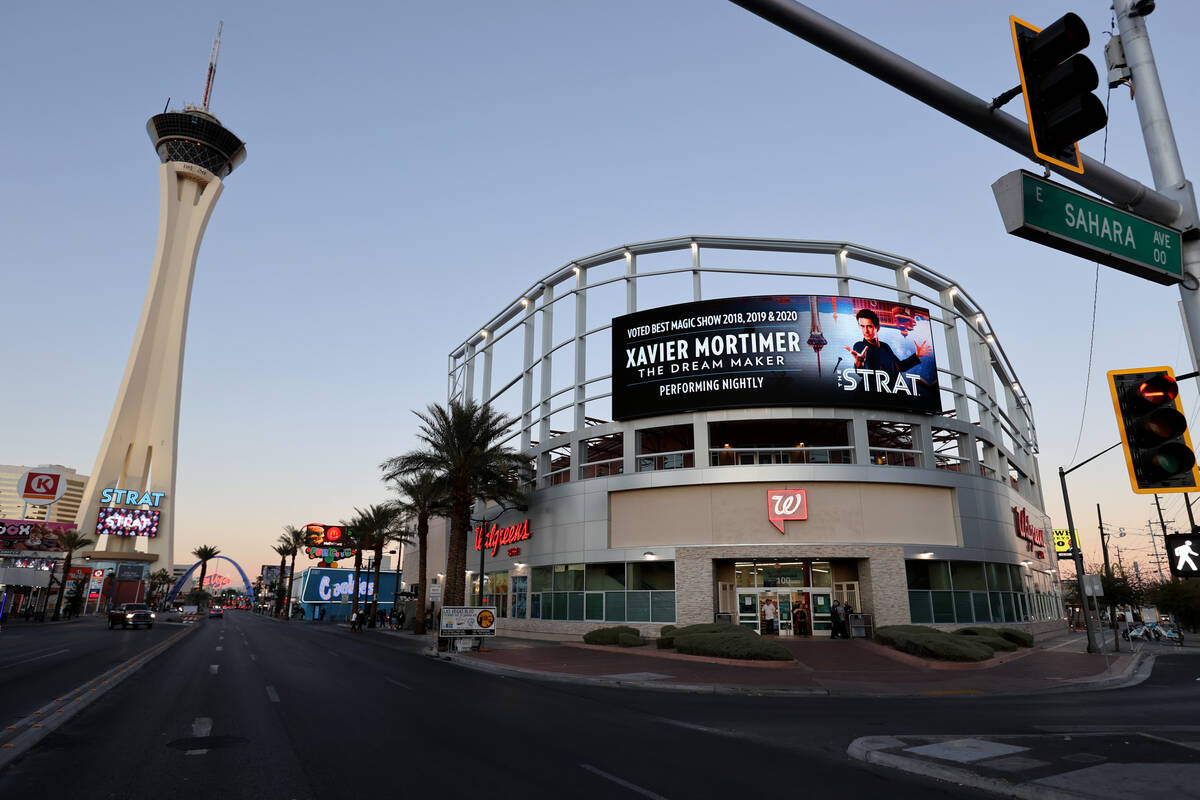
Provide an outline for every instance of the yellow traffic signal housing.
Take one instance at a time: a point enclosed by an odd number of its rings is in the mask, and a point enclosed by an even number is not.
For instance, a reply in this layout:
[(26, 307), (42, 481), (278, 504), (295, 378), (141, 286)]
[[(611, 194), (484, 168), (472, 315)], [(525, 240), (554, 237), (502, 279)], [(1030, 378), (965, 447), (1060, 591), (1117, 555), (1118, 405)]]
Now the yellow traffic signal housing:
[(1073, 13), (1069, 13), (1042, 29), (1010, 15), (1010, 25), (1034, 153), (1038, 158), (1076, 173), (1084, 172), (1077, 141), (1105, 127), (1108, 118), (1103, 103), (1092, 93), (1099, 85), (1098, 74), (1093, 64), (1079, 52), (1088, 46), (1091, 37), (1082, 19)]
[(1200, 476), (1178, 393), (1178, 386), (1171, 367), (1148, 367), (1109, 371), (1107, 375), (1117, 421), (1131, 481), (1132, 490), (1136, 493), (1166, 493), (1195, 491), (1200, 484)]

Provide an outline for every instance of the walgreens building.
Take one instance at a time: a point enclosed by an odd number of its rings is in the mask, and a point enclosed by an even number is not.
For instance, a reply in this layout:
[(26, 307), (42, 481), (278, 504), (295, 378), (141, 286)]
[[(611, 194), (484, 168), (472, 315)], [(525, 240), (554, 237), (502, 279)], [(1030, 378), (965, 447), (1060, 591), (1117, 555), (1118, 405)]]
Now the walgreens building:
[[(449, 355), (449, 400), (482, 400), (519, 421), (508, 444), (534, 458), (535, 469), (525, 510), (477, 509), (476, 531), (468, 532), (468, 586), (498, 608), (505, 634), (563, 636), (610, 624), (630, 624), (652, 634), (660, 627), (726, 619), (767, 633), (829, 635), (832, 601), (849, 602), (878, 626), (907, 623), (1018, 625), (1036, 633), (1063, 627), (1061, 593), (1043, 498), (1032, 409), (982, 307), (954, 280), (903, 257), (850, 243), (696, 236), (623, 246), (570, 262), (532, 284)], [(442, 581), (447, 531), (430, 539), (430, 583)], [(410, 551), (404, 573), (415, 576), (417, 553)]]

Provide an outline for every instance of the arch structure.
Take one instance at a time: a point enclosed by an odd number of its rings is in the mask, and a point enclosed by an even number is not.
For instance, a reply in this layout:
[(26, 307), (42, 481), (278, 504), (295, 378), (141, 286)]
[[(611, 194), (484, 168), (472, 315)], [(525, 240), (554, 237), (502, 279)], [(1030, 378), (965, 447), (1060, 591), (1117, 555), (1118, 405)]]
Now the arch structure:
[[(197, 568), (201, 565), (202, 561), (197, 561), (180, 577), (172, 587), (166, 598), (167, 603), (173, 602), (184, 584), (188, 581)], [(213, 558), (223, 559), (234, 565), (243, 581), (247, 592), (252, 600), (257, 599), (251, 583), (247, 575), (239, 564), (231, 558), (223, 555), (218, 555)]]

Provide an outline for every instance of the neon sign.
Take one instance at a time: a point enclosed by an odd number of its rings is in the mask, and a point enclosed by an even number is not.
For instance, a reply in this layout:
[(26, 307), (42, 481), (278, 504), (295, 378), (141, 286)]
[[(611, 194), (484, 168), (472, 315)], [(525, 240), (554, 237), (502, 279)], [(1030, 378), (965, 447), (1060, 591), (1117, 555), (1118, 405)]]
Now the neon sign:
[(497, 524), (493, 523), (490, 529), (485, 532), (484, 527), (480, 526), (475, 528), (475, 541), (474, 550), (479, 551), (490, 548), (493, 558), (501, 546), (505, 546), (530, 539), (529, 520), (525, 518), (522, 522), (501, 529)]
[(97, 535), (115, 535), (157, 537), (160, 512), (155, 510), (109, 508), (100, 508), (96, 528)]
[[(1044, 530), (1033, 526), (1025, 509), (1012, 506), (1017, 536), (1027, 542), (1027, 550), (1034, 551), (1035, 546), (1045, 548), (1045, 541)], [(1044, 551), (1037, 551), (1038, 558), (1044, 558)]]
[[(344, 582), (333, 583), (330, 576), (322, 575), (318, 585), (318, 595), (323, 601), (348, 596), (352, 593), (353, 577), (349, 575)], [(358, 593), (359, 597), (367, 597), (374, 594), (374, 582), (367, 579), (360, 579)]]
[(136, 490), (103, 489), (101, 495), (100, 503), (108, 503), (135, 506), (148, 505), (155, 508), (159, 507), (162, 499), (167, 495), (163, 492), (148, 492), (142, 493)]

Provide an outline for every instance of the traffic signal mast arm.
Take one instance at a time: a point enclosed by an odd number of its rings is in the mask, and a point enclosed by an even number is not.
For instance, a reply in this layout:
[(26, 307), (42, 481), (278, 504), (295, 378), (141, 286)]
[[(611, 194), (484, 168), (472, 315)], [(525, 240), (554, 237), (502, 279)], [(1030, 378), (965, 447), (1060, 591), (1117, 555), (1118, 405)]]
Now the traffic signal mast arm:
[[(1031, 160), (1036, 160), (1028, 126), (1020, 120), (993, 107), (991, 101), (983, 100), (891, 51), (794, 0), (731, 0), (736, 4), (877, 78)], [(1143, 216), (1165, 225), (1177, 227), (1183, 210), (1180, 202), (1080, 153), (1083, 174), (1051, 163), (1046, 166), (1069, 180)]]

